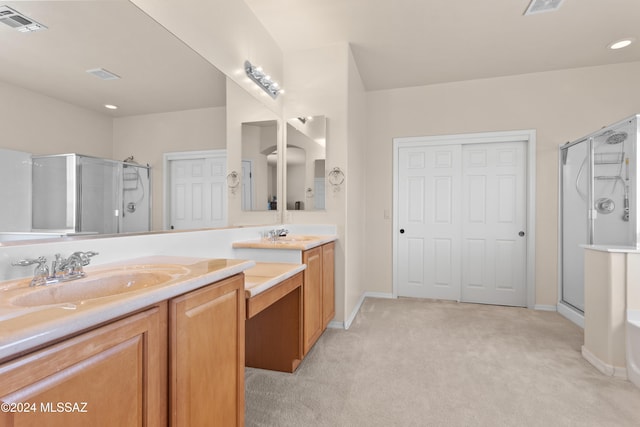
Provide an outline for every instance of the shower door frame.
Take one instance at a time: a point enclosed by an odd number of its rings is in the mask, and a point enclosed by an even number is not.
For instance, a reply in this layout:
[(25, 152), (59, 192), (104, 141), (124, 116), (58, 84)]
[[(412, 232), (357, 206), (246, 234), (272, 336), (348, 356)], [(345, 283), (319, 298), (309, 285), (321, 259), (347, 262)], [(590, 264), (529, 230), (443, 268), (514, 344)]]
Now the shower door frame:
[(593, 137), (586, 137), (575, 141), (567, 143), (559, 147), (558, 162), (558, 231), (558, 312), (580, 326), (584, 328), (584, 312), (578, 307), (563, 299), (564, 282), (563, 278), (564, 270), (564, 257), (563, 246), (564, 242), (563, 235), (564, 211), (563, 207), (564, 181), (563, 176), (564, 152), (568, 158), (569, 148), (583, 143), (587, 145), (586, 150), (588, 158), (587, 171), (587, 197), (585, 213), (587, 217), (586, 241), (585, 245), (590, 244), (593, 240), (593, 231), (594, 223), (592, 217), (592, 210), (588, 207), (592, 206), (593, 194), (592, 176), (593, 170)]
[[(640, 128), (639, 123), (640, 115), (634, 115), (604, 127), (575, 141), (569, 142), (559, 147), (558, 156), (558, 276), (558, 301), (557, 308), (558, 312), (580, 326), (584, 328), (584, 320), (583, 311), (563, 300), (563, 213), (562, 207), (563, 199), (563, 180), (562, 171), (563, 163), (562, 159), (563, 151), (581, 143), (588, 143), (587, 153), (589, 157), (588, 172), (587, 205), (586, 212), (588, 224), (587, 231), (587, 241), (584, 246), (594, 245), (595, 225), (595, 218), (598, 214), (594, 207), (594, 188), (593, 184), (594, 156), (595, 148), (594, 139), (602, 135), (606, 130), (618, 128), (626, 124), (633, 123), (633, 142), (628, 156), (631, 162), (629, 174), (630, 184), (629, 192), (630, 228), (633, 234), (633, 243), (631, 247), (639, 248), (640, 238), (640, 231), (638, 213), (640, 209), (640, 200), (638, 196), (638, 179), (637, 174), (640, 161), (640, 155), (637, 145), (640, 140)], [(614, 245), (605, 245), (609, 248), (614, 248)]]

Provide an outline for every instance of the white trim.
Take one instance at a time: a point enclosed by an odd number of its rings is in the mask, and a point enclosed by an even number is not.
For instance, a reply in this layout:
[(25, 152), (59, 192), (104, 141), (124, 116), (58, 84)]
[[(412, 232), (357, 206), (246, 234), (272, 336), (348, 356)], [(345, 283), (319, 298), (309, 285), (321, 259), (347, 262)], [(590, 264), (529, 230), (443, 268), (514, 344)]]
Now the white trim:
[(393, 138), (393, 239), (392, 243), (393, 273), (392, 295), (397, 298), (398, 292), (398, 264), (397, 260), (398, 228), (398, 202), (399, 186), (398, 178), (399, 170), (399, 149), (402, 148), (429, 145), (441, 145), (490, 143), (499, 142), (511, 142), (524, 141), (527, 146), (527, 167), (526, 171), (527, 189), (527, 233), (526, 290), (527, 308), (534, 308), (535, 304), (535, 245), (536, 231), (535, 227), (536, 197), (536, 130), (530, 130), (476, 133), (433, 136)]
[(355, 306), (350, 315), (344, 323), (344, 329), (349, 329), (349, 328), (355, 319), (362, 305), (367, 297), (374, 298), (395, 299), (393, 298), (397, 298), (391, 294), (387, 293), (375, 292), (363, 292)]
[(168, 152), (163, 154), (163, 192), (162, 221), (164, 230), (168, 230), (170, 226), (169, 215), (171, 204), (170, 196), (168, 197), (170, 173), (170, 169), (169, 165), (171, 161), (178, 160), (184, 160), (208, 158), (226, 158), (227, 154), (227, 149), (217, 149), (215, 150), (203, 150), (179, 152)]
[(557, 312), (583, 329), (584, 329), (584, 315), (568, 305), (559, 300), (557, 307)]
[(557, 311), (557, 307), (553, 305), (544, 305), (536, 304), (533, 308), (538, 311), (542, 311), (555, 312)]
[(330, 322), (327, 326), (327, 328), (334, 329), (345, 329), (344, 322), (336, 321), (330, 321)]
[(594, 367), (603, 374), (611, 377), (615, 377), (625, 379), (627, 379), (627, 371), (626, 367), (617, 367), (606, 363), (601, 360), (591, 352), (583, 345), (581, 349), (583, 358), (587, 360)]

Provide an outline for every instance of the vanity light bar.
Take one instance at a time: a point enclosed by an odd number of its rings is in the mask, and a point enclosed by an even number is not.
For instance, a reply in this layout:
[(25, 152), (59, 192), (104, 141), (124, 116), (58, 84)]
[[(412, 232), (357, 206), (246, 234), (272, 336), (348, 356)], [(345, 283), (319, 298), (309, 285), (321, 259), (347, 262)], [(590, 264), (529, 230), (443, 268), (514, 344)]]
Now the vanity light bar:
[(261, 68), (253, 65), (247, 60), (244, 64), (247, 76), (266, 92), (274, 99), (280, 94), (282, 90), (281, 90), (278, 83), (272, 81), (270, 76), (265, 74)]

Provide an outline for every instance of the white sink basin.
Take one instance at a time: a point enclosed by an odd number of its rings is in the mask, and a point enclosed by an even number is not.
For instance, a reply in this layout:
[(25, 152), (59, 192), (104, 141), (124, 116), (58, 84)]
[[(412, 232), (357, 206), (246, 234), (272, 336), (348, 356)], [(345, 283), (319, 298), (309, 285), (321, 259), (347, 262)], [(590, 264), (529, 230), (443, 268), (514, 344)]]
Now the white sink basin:
[(167, 283), (176, 277), (188, 273), (189, 269), (182, 266), (128, 266), (127, 269), (118, 269), (111, 271), (105, 271), (97, 273), (89, 273), (87, 277), (77, 280), (30, 288), (12, 298), (10, 302), (13, 306), (30, 307), (83, 301), (131, 292)]

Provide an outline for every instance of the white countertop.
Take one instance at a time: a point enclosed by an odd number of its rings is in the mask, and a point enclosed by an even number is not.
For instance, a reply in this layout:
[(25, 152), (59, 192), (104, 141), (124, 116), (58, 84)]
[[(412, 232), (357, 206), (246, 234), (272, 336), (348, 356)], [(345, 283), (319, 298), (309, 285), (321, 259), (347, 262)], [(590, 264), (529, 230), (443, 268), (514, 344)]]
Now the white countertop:
[(276, 263), (257, 262), (255, 266), (245, 270), (245, 294), (246, 298), (251, 298), (263, 292), (289, 278), (306, 269), (306, 264)]
[(337, 235), (300, 235), (290, 234), (284, 237), (280, 237), (274, 240), (264, 239), (259, 240), (237, 241), (232, 244), (233, 248), (267, 249), (272, 250), (293, 250), (302, 251), (311, 249), (333, 241), (337, 240)]
[(603, 252), (618, 253), (640, 253), (640, 248), (629, 246), (604, 245), (603, 245), (579, 245), (583, 248), (591, 250)]
[[(237, 274), (256, 265), (253, 261), (226, 259), (215, 259), (163, 256), (154, 256), (134, 259), (124, 262), (85, 268), (88, 277), (79, 279), (76, 283), (111, 272), (118, 273), (133, 271), (140, 266), (163, 265), (176, 265), (186, 267), (183, 273), (173, 275), (171, 279), (160, 285), (104, 297), (63, 303), (28, 307), (18, 306), (11, 303), (19, 296), (34, 290), (41, 291), (41, 287), (27, 288), (30, 279), (14, 280), (0, 283), (0, 361), (55, 340), (71, 335), (182, 294)], [(66, 284), (55, 284), (45, 287), (52, 289)]]

